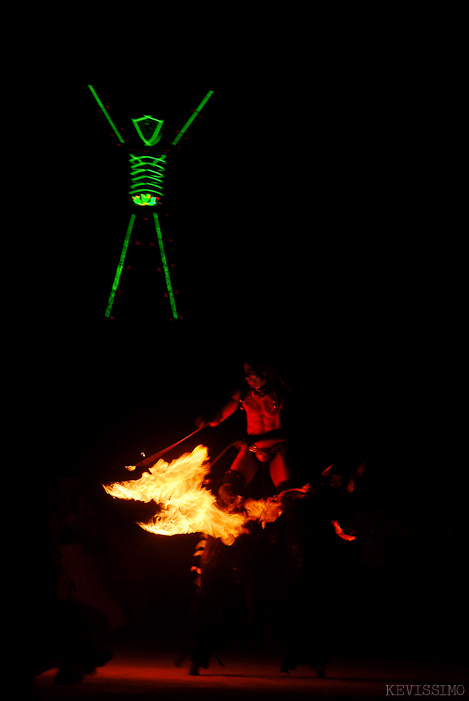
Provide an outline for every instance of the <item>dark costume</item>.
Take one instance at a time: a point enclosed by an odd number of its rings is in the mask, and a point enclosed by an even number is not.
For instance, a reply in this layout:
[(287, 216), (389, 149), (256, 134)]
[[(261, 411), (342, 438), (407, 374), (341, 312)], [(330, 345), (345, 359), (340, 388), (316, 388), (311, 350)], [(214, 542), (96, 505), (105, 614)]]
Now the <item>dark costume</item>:
[(316, 669), (319, 677), (325, 676), (324, 668), (329, 661), (329, 651), (332, 644), (331, 632), (337, 607), (335, 600), (337, 573), (337, 565), (343, 561), (345, 541), (353, 541), (355, 536), (344, 533), (341, 526), (348, 523), (354, 504), (354, 484), (363, 474), (365, 466), (363, 464), (347, 471), (339, 465), (332, 465), (323, 472), (319, 484), (311, 487), (305, 497), (294, 501), (290, 508), (285, 509), (284, 514), (290, 530), (287, 582), (283, 636), (286, 649), (281, 671), (287, 673), (305, 663)]
[(283, 623), (282, 636), (284, 643), (285, 654), (280, 670), (287, 673), (300, 665), (308, 664), (312, 668), (316, 668), (319, 676), (324, 675), (324, 667), (329, 662), (330, 630), (329, 571), (330, 544), (334, 536), (329, 517), (329, 511), (320, 493), (312, 491), (305, 497), (290, 505), (284, 513), (289, 529), (289, 547), (286, 568), (286, 580), (287, 584), (283, 604)]

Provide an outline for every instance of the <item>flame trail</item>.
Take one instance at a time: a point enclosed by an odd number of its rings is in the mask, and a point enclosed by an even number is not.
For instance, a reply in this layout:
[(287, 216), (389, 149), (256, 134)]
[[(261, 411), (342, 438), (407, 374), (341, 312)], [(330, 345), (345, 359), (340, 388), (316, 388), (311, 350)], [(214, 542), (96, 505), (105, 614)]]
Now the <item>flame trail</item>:
[(216, 503), (216, 497), (202, 485), (209, 470), (208, 449), (200, 444), (190, 453), (185, 454), (168, 464), (161, 458), (137, 480), (132, 480), (103, 485), (106, 492), (115, 498), (140, 501), (147, 503), (153, 501), (159, 506), (159, 510), (147, 523), (137, 523), (140, 527), (152, 533), (169, 536), (171, 535), (200, 532), (221, 539), (224, 544), (231, 546), (239, 535), (247, 532), (248, 521), (258, 520), (265, 528), (265, 524), (276, 520), (282, 512), (281, 504), (279, 498), (273, 497), (266, 500), (247, 500), (244, 505), (245, 513), (228, 513), (219, 509)]

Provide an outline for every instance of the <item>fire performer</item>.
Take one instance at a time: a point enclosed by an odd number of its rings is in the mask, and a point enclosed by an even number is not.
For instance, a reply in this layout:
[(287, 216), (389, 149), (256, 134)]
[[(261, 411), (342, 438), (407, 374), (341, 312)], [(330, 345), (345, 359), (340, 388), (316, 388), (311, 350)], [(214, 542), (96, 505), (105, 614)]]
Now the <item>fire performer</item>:
[[(279, 586), (278, 570), (281, 560), (277, 555), (281, 538), (253, 523), (249, 535), (239, 537), (234, 545), (227, 547), (217, 539), (207, 537), (199, 555), (200, 563), (195, 604), (193, 611), (193, 645), (191, 655), (191, 674), (198, 674), (200, 667), (207, 668), (216, 640), (229, 619), (236, 625), (235, 606), (242, 607), (254, 635), (266, 621), (256, 620), (260, 614), (269, 617)], [(217, 426), (239, 409), (245, 411), (247, 436), (235, 444), (238, 452), (229, 470), (223, 475), (218, 490), (218, 506), (229, 512), (242, 512), (245, 499), (265, 499), (288, 489), (291, 476), (286, 450), (286, 432), (284, 424), (285, 399), (273, 378), (273, 374), (266, 361), (251, 359), (244, 362), (246, 388), (233, 392), (228, 402), (211, 418), (198, 418), (197, 427)]]
[(235, 510), (239, 508), (243, 497), (249, 496), (255, 499), (264, 498), (279, 493), (288, 487), (291, 476), (286, 455), (286, 433), (283, 423), (283, 415), (285, 408), (285, 399), (279, 396), (279, 391), (273, 380), (273, 374), (266, 361), (249, 359), (244, 362), (244, 371), (247, 388), (233, 392), (228, 402), (210, 419), (201, 418), (196, 422), (199, 427), (216, 426), (233, 414), (238, 409), (244, 410), (246, 417), (247, 436), (235, 444), (239, 451), (229, 470), (223, 477), (218, 493), (220, 503), (228, 510)]

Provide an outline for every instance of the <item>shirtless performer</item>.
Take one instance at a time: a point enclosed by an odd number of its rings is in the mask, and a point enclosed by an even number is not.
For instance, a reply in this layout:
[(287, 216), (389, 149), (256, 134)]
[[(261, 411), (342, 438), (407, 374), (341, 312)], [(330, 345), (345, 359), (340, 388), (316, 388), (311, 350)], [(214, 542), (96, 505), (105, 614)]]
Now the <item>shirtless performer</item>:
[(246, 496), (257, 499), (273, 495), (285, 489), (290, 477), (285, 455), (285, 445), (286, 437), (282, 424), (282, 413), (284, 406), (271, 381), (266, 364), (245, 361), (244, 370), (247, 387), (244, 391), (240, 390), (233, 393), (225, 406), (210, 421), (199, 420), (198, 426), (216, 426), (231, 415), (239, 408), (245, 411), (247, 436), (235, 444), (239, 451), (229, 471), (224, 475), (218, 494), (221, 504), (229, 511), (237, 510)]
[[(243, 365), (246, 385), (242, 390), (234, 391), (228, 402), (210, 419), (200, 418), (197, 422), (198, 427), (216, 426), (233, 414), (238, 409), (244, 410), (246, 415), (246, 437), (234, 445), (238, 448), (238, 453), (229, 469), (222, 478), (218, 491), (218, 507), (229, 512), (241, 512), (246, 498), (259, 499), (267, 498), (283, 491), (290, 476), (285, 456), (286, 436), (282, 422), (283, 402), (276, 391), (266, 363), (248, 361)], [(254, 601), (259, 602), (265, 595), (263, 582), (269, 569), (260, 567), (259, 563), (268, 561), (263, 559), (273, 546), (266, 547), (265, 531), (259, 528), (254, 534), (239, 537), (233, 546), (224, 546), (219, 539), (208, 536), (204, 538), (202, 550), (194, 611), (194, 639), (191, 654), (191, 675), (198, 674), (200, 667), (208, 667), (214, 644), (220, 611), (229, 609), (233, 590), (232, 578), (236, 578), (245, 595), (250, 617), (254, 616)], [(262, 607), (269, 606), (269, 597)]]

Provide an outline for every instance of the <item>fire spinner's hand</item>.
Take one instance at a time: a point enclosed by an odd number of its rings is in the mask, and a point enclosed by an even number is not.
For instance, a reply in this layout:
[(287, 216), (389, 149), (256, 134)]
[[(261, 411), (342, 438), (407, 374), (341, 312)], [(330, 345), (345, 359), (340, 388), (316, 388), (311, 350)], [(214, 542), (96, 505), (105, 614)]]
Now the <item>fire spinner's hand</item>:
[(294, 501), (304, 498), (311, 492), (311, 484), (307, 484), (300, 488), (295, 488), (287, 489), (281, 492), (276, 497), (281, 501), (282, 505), (286, 506)]
[(331, 525), (332, 524), (337, 535), (342, 539), (348, 541), (352, 541), (356, 539), (356, 535), (344, 533), (337, 521), (331, 521)]
[(232, 444), (239, 449), (249, 449), (256, 453), (257, 447), (255, 443), (257, 436), (250, 436), (248, 435), (237, 441)]

